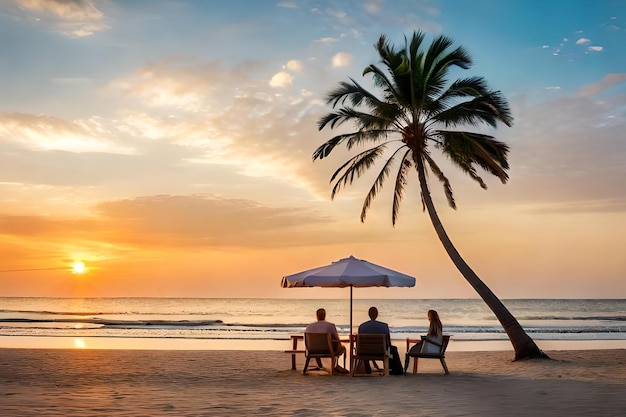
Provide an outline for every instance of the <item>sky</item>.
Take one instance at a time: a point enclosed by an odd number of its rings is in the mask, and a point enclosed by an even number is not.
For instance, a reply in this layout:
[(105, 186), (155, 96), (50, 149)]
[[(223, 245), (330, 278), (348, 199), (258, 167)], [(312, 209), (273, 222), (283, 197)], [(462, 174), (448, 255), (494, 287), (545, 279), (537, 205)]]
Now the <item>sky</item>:
[[(364, 224), (359, 221), (361, 206), (377, 170), (365, 175), (331, 199), (330, 176), (353, 153), (338, 148), (331, 157), (312, 162), (313, 150), (341, 131), (317, 130), (317, 120), (331, 109), (325, 94), (350, 77), (369, 86), (362, 69), (379, 61), (373, 46), (383, 33), (396, 46), (418, 29), (430, 40), (443, 33), (468, 50), (475, 62), (471, 69), (453, 71), (450, 78), (482, 76), (507, 98), (515, 121), (512, 127), (501, 126), (489, 133), (510, 146), (510, 180), (506, 185), (488, 177), (485, 191), (434, 151), (455, 192), (457, 211), (448, 207), (439, 183), (431, 181), (432, 195), (447, 232), (466, 261), (499, 298), (626, 298), (626, 0), (399, 0), (327, 1), (291, 0), (257, 1), (125, 0), (3, 0), (0, 9), (0, 296), (105, 297), (224, 297), (343, 298), (347, 289), (280, 288), (281, 277), (353, 255), (416, 277), (416, 287), (355, 289), (356, 298), (473, 298), (478, 297), (447, 257), (421, 204), (416, 174), (410, 179), (396, 226), (391, 225), (391, 182), (376, 199)], [(72, 273), (71, 265), (84, 261), (85, 274)]]

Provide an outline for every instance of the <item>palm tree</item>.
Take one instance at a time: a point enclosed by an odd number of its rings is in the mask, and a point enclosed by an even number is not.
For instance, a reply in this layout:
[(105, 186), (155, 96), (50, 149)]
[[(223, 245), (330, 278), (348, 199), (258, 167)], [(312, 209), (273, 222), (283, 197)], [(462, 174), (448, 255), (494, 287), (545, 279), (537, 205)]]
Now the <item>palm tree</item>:
[(392, 212), (392, 225), (396, 223), (400, 204), (412, 167), (417, 171), (423, 208), (427, 210), (436, 232), (446, 251), (460, 272), (486, 303), (501, 323), (515, 349), (515, 359), (547, 357), (527, 334), (516, 319), (462, 258), (448, 236), (438, 216), (429, 189), (427, 169), (442, 183), (449, 206), (456, 209), (451, 183), (431, 155), (431, 148), (437, 149), (485, 190), (487, 185), (477, 173), (477, 167), (497, 177), (505, 184), (508, 179), (508, 146), (489, 135), (455, 129), (470, 126), (475, 128), (485, 125), (495, 128), (498, 121), (511, 127), (513, 121), (507, 101), (499, 91), (491, 91), (483, 77), (462, 78), (448, 84), (446, 77), (452, 67), (467, 69), (473, 64), (470, 56), (463, 47), (452, 48), (452, 39), (440, 35), (426, 48), (423, 32), (417, 31), (399, 50), (382, 35), (375, 47), (380, 55), (382, 66), (368, 65), (362, 75), (371, 75), (375, 87), (380, 90), (380, 96), (373, 94), (350, 77), (350, 82), (343, 82), (327, 96), (328, 104), (332, 104), (334, 110), (321, 118), (318, 123), (319, 131), (328, 126), (332, 129), (350, 121), (355, 131), (333, 137), (318, 148), (313, 155), (314, 161), (328, 156), (337, 145), (344, 144), (348, 149), (369, 143), (374, 145), (352, 157), (335, 171), (330, 181), (334, 183), (331, 196), (363, 174), (381, 158), (387, 158), (365, 198), (360, 219), (364, 223), (369, 207), (396, 165)]

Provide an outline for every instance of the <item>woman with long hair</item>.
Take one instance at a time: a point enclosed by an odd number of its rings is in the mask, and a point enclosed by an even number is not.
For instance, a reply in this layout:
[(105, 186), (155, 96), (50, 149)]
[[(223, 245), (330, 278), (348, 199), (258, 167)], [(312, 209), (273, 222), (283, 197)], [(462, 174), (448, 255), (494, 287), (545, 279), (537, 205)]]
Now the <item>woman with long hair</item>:
[[(429, 326), (428, 332), (426, 336), (426, 342), (431, 342), (437, 346), (440, 346), (442, 342), (443, 331), (442, 330), (442, 324), (437, 311), (433, 310), (428, 310), (427, 316), (430, 323)], [(422, 346), (423, 344), (423, 340), (416, 343), (407, 353), (407, 358), (412, 353), (417, 353), (422, 352), (422, 349), (428, 349), (430, 343), (426, 343), (426, 346)]]

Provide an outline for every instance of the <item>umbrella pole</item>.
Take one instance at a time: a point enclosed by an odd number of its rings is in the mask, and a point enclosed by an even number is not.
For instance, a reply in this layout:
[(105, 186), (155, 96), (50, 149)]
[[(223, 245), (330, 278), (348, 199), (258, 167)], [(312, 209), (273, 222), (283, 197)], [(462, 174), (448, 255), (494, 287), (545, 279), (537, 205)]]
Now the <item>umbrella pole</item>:
[(349, 344), (350, 350), (349, 354), (350, 362), (350, 370), (351, 370), (353, 363), (354, 341), (352, 333), (353, 317), (353, 285), (350, 285), (350, 319), (349, 338), (350, 342)]
[(349, 328), (350, 335), (352, 334), (353, 316), (353, 287), (354, 286), (350, 285), (350, 330)]

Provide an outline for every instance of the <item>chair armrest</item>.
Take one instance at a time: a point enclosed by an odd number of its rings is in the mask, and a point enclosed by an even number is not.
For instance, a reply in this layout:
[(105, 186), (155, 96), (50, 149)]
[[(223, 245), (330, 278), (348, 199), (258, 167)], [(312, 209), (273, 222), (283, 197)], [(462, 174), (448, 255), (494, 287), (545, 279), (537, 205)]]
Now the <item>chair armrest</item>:
[(410, 350), (411, 344), (415, 344), (422, 341), (420, 340), (422, 339), (415, 338), (411, 338), (407, 337), (406, 340), (406, 348), (408, 352), (409, 348)]

